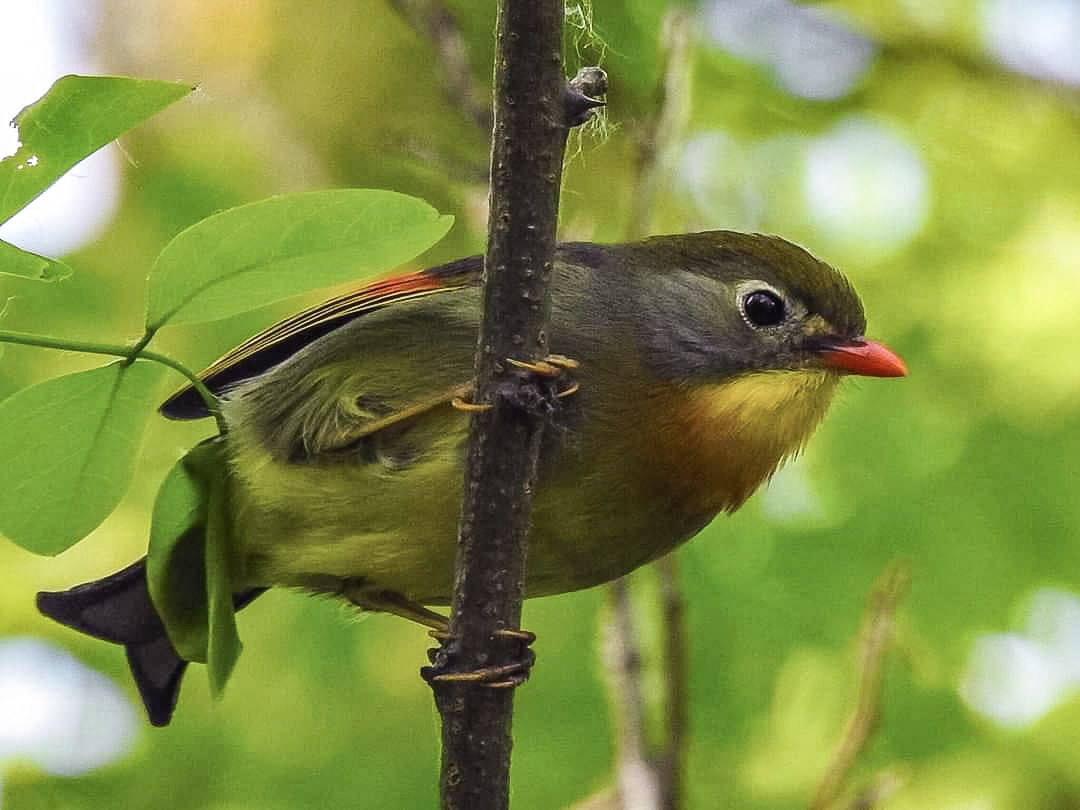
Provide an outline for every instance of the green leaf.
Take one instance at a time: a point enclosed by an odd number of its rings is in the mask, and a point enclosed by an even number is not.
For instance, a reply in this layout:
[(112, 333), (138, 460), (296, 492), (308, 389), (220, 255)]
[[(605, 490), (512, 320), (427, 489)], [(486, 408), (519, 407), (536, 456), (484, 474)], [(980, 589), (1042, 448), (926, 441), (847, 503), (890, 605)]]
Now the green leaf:
[(119, 362), (42, 382), (11, 395), (0, 406), (0, 530), (25, 549), (37, 554), (58, 554), (97, 528), (122, 499), (135, 469), (135, 458), (163, 367), (155, 362)]
[(441, 214), (422, 200), (389, 191), (368, 189), (340, 189), (285, 195), (229, 209), (193, 225), (176, 236), (160, 253), (151, 272), (147, 324), (154, 331), (167, 322), (201, 322), (237, 314), (302, 292), (389, 270), (411, 259), (441, 239), (451, 226), (454, 218)]
[(146, 418), (155, 405), (153, 394), (164, 368), (155, 362), (121, 362), (49, 380), (19, 391), (0, 404), (0, 530), (21, 546), (39, 555), (60, 553), (94, 529), (111, 513), (129, 486)]
[(214, 477), (208, 504), (205, 547), (205, 569), (208, 610), (208, 633), (207, 666), (211, 695), (220, 697), (242, 649), (236, 625), (229, 564), (229, 550), (231, 546), (231, 520), (228, 511), (228, 478), (225, 464), (219, 462), (214, 470)]
[(194, 474), (189, 460), (192, 456), (209, 452), (205, 444), (199, 444), (172, 468), (159, 490), (154, 506), (146, 568), (148, 587), (152, 601), (176, 650), (185, 660), (206, 662), (208, 642), (204, 533), (207, 505), (205, 486)]
[(4, 222), (45, 190), (78, 162), (160, 110), (192, 92), (195, 88), (189, 84), (118, 77), (90, 77), (69, 75), (58, 79), (42, 98), (22, 110), (13, 121), (19, 128), (21, 146), (16, 153), (0, 162), (0, 222)]
[(220, 696), (242, 649), (236, 626), (230, 570), (231, 520), (228, 510), (228, 477), (220, 438), (216, 437), (193, 448), (172, 470), (161, 487), (155, 505), (147, 563), (147, 577), (151, 598), (177, 651), (187, 660), (207, 663), (212, 695)]
[(48, 282), (62, 280), (70, 276), (72, 272), (68, 265), (60, 261), (51, 259), (19, 248), (0, 239), (0, 275), (8, 275), (21, 277), (29, 279)]

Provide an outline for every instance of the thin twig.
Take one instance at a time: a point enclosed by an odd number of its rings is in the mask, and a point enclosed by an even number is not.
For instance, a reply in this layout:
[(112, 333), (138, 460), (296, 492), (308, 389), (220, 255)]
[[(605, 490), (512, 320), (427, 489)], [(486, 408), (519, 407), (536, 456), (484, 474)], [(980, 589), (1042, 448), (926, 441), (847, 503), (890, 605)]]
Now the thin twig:
[(685, 124), (690, 96), (691, 74), (691, 62), (693, 51), (693, 15), (687, 8), (675, 8), (668, 13), (663, 24), (661, 72), (655, 92), (654, 114), (639, 131), (637, 139), (636, 177), (633, 189), (631, 214), (627, 229), (627, 238), (638, 239), (650, 234), (658, 178), (663, 175), (662, 169), (672, 146), (680, 140)]
[(892, 633), (898, 602), (906, 592), (911, 578), (910, 565), (901, 561), (894, 561), (888, 565), (871, 590), (864, 618), (858, 658), (858, 681), (856, 703), (840, 743), (809, 806), (810, 810), (827, 810), (836, 800), (845, 781), (876, 727), (878, 720), (884, 658)]
[[(687, 719), (687, 671), (683, 600), (678, 581), (678, 564), (675, 554), (670, 554), (655, 565), (661, 588), (661, 621), (664, 649), (660, 665), (664, 673), (664, 742), (657, 753), (647, 751), (644, 701), (641, 685), (642, 660), (635, 627), (628, 580), (621, 579), (611, 584), (612, 622), (607, 634), (609, 645), (618, 652), (610, 656), (608, 676), (614, 693), (619, 752), (615, 776), (619, 801), (622, 809), (675, 810), (680, 806)], [(654, 113), (639, 132), (632, 210), (627, 228), (627, 238), (636, 239), (649, 234), (658, 181), (667, 153), (680, 137), (689, 96), (693, 14), (684, 9), (673, 9), (665, 20), (661, 45), (663, 52), (660, 80), (656, 89)]]
[(215, 418), (220, 433), (224, 434), (227, 429), (216, 398), (209, 390), (200, 377), (186, 366), (173, 358), (145, 348), (154, 333), (150, 331), (136, 343), (131, 345), (110, 344), (3, 330), (0, 330), (0, 343), (11, 343), (123, 358), (130, 362), (139, 359), (156, 362), (168, 366), (183, 375), (202, 398), (209, 414)]
[(661, 789), (662, 807), (671, 810), (682, 807), (682, 781), (688, 725), (688, 653), (684, 611), (685, 604), (679, 579), (679, 561), (676, 553), (670, 553), (656, 563), (655, 567), (659, 577), (664, 645), (664, 687), (665, 733), (663, 747), (657, 757)]
[(641, 681), (643, 662), (635, 625), (629, 582), (625, 577), (612, 582), (609, 589), (612, 614), (611, 625), (605, 635), (607, 674), (613, 699), (618, 749), (616, 771), (616, 793), (618, 805), (623, 810), (659, 810), (661, 797), (659, 776), (648, 755), (645, 710)]
[(875, 776), (869, 785), (862, 789), (847, 806), (845, 810), (872, 810), (884, 802), (904, 785), (905, 780), (900, 774), (891, 769), (886, 769)]
[(445, 4), (434, 0), (391, 0), (391, 5), (410, 22), (413, 27), (430, 41), (439, 60), (441, 69), (439, 73), (447, 99), (487, 134), (492, 130), (492, 113), (489, 101), (489, 90), (478, 82), (470, 64), (467, 46), (457, 21)]

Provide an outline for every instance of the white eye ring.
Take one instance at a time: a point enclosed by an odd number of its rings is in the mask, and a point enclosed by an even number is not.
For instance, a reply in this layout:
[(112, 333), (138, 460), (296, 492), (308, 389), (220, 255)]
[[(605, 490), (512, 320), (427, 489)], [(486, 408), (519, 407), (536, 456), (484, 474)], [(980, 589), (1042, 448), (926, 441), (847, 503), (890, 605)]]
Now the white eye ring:
[(756, 330), (773, 328), (782, 324), (791, 314), (784, 295), (770, 285), (762, 282), (747, 282), (739, 285), (737, 303), (740, 313), (747, 325)]

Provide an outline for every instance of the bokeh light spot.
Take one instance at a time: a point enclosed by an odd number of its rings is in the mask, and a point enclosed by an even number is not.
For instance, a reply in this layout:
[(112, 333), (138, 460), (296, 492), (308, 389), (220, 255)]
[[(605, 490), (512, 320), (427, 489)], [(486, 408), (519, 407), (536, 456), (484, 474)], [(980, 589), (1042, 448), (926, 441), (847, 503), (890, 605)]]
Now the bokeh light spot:
[(979, 9), (978, 21), (982, 37), (990, 52), (1005, 65), (1023, 74), (1074, 84), (1080, 83), (1080, 50), (1076, 47), (1080, 38), (1080, 5), (1074, 0), (984, 0)]
[(109, 763), (127, 751), (137, 735), (138, 721), (133, 705), (112, 681), (100, 673), (87, 667), (64, 650), (40, 640), (28, 638), (12, 638), (0, 642), (0, 760), (29, 759), (49, 773), (67, 776), (81, 774)]
[(834, 246), (864, 261), (881, 259), (900, 249), (921, 230), (927, 219), (929, 206), (929, 181), (927, 169), (917, 149), (904, 137), (889, 127), (863, 117), (853, 117), (845, 120), (809, 145), (806, 155), (803, 179), (803, 196), (809, 219)]
[(976, 640), (959, 687), (961, 698), (974, 710), (1006, 728), (1020, 729), (1029, 727), (1058, 705), (1075, 694), (1080, 683), (1080, 600), (1075, 595), (1058, 589), (1044, 588), (1036, 592), (1027, 605), (1024, 632), (983, 635)]
[(705, 7), (706, 30), (715, 44), (733, 54), (747, 60), (769, 66), (782, 87), (795, 96), (820, 100), (835, 99), (847, 94), (869, 67), (875, 52), (873, 44), (824, 10), (803, 7), (786, 0), (714, 0)]

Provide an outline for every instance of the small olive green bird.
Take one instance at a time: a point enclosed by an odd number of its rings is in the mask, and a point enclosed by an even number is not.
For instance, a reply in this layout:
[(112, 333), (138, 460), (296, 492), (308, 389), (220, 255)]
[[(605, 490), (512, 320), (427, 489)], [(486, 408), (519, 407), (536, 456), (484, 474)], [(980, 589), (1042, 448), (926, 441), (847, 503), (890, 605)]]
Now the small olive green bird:
[[(610, 581), (660, 556), (696, 534), (718, 513), (736, 510), (783, 462), (799, 450), (820, 422), (842, 375), (904, 376), (906, 366), (890, 349), (864, 337), (865, 319), (860, 300), (844, 276), (802, 249), (777, 237), (715, 230), (618, 245), (564, 244), (556, 252), (549, 340), (552, 351), (576, 361), (558, 419), (542, 447), (525, 584), (529, 596), (562, 593)], [(459, 404), (469, 394), (480, 313), (480, 257), (372, 283), (277, 324), (237, 348), (204, 373), (205, 384), (218, 395), (228, 428), (221, 463), (229, 466), (234, 547), (229, 564), (238, 608), (269, 586), (287, 586), (342, 596), (363, 609), (391, 612), (436, 627), (443, 622), (423, 605), (447, 604), (451, 595), (468, 417)], [(163, 725), (171, 719), (185, 662), (177, 655), (148, 596), (142, 560), (115, 575), (59, 593), (39, 593), (38, 605), (47, 616), (94, 636), (123, 644), (152, 724)], [(160, 410), (171, 419), (194, 419), (209, 413), (190, 387), (169, 399)]]

